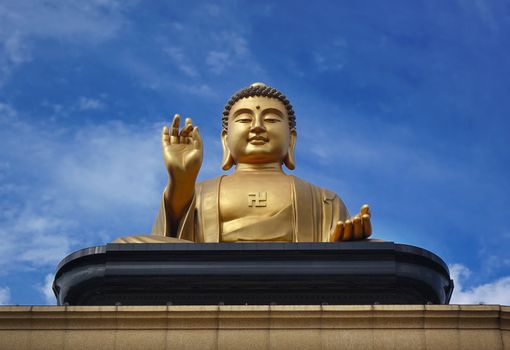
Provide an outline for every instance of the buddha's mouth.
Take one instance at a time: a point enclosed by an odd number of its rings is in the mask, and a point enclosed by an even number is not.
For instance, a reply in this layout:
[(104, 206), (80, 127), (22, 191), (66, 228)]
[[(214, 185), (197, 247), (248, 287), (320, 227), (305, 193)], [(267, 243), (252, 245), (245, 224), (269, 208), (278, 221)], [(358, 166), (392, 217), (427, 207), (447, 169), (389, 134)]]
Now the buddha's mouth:
[(248, 140), (249, 143), (256, 145), (264, 144), (268, 142), (269, 141), (268, 138), (261, 135), (254, 135), (256, 136), (249, 137)]

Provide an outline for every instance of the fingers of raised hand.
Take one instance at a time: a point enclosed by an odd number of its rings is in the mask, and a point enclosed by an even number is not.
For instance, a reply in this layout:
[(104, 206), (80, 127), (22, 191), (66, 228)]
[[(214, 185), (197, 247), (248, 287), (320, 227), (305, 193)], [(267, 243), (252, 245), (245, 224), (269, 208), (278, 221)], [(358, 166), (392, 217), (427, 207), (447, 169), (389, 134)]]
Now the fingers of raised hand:
[(162, 146), (164, 147), (169, 145), (170, 143), (170, 139), (169, 130), (167, 126), (164, 126), (162, 130), (162, 137), (161, 142), (162, 140)]
[(193, 127), (191, 118), (186, 118), (185, 124), (181, 131), (180, 130), (179, 138), (179, 142), (183, 144), (188, 144), (192, 142), (192, 140), (189, 136), (193, 130)]
[(179, 114), (175, 114), (171, 125), (170, 138), (170, 143), (173, 144), (178, 143), (179, 139), (179, 130), (180, 120), (180, 116)]
[[(194, 140), (193, 133), (194, 128), (192, 122), (191, 118), (186, 118), (183, 128), (179, 130), (181, 118), (180, 114), (175, 114), (171, 124), (171, 129), (169, 130), (165, 127), (162, 134), (162, 140), (165, 140), (164, 145), (173, 144), (192, 144)], [(168, 143), (167, 139), (166, 135), (168, 135)]]
[(194, 148), (198, 150), (202, 150), (202, 140), (199, 132), (198, 127), (194, 127), (191, 134), (192, 136)]

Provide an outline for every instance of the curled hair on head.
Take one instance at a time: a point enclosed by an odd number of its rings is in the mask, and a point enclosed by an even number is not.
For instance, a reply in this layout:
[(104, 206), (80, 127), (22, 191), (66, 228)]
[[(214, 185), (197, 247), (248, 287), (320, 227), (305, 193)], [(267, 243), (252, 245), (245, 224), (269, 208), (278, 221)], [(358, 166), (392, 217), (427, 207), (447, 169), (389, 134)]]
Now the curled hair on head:
[(233, 105), (238, 101), (243, 98), (259, 96), (273, 98), (277, 99), (283, 103), (287, 111), (289, 123), (289, 129), (294, 129), (296, 126), (295, 114), (294, 113), (293, 108), (289, 101), (283, 93), (272, 87), (266, 85), (262, 83), (254, 83), (249, 86), (242, 89), (235, 93), (229, 100), (226, 104), (223, 111), (222, 116), (222, 127), (224, 130), (228, 130), (228, 116)]

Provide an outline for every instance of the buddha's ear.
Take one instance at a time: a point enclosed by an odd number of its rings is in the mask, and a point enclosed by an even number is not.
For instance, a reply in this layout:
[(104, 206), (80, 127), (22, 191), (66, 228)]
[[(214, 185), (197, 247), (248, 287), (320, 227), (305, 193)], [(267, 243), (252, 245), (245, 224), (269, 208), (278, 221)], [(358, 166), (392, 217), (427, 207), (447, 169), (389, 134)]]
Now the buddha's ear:
[(223, 151), (222, 168), (224, 170), (228, 170), (233, 166), (235, 162), (231, 155), (230, 151), (227, 144), (227, 137), (228, 133), (227, 130), (223, 129), (222, 131), (221, 138)]
[(290, 170), (294, 170), (295, 168), (295, 156), (294, 158), (296, 141), (297, 137), (297, 133), (295, 129), (291, 129), (290, 137), (289, 148), (288, 152), (283, 161), (286, 167)]

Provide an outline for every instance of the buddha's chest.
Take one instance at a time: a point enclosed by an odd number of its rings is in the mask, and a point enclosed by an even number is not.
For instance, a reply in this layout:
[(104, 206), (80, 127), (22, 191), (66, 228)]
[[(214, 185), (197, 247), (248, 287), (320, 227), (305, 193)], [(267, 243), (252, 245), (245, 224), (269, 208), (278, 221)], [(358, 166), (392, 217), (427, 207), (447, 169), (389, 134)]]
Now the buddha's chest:
[(284, 175), (275, 175), (250, 174), (241, 176), (241, 175), (225, 177), (222, 181), (220, 189), (220, 196), (219, 200), (220, 216), (223, 221), (235, 220), (243, 217), (264, 216), (272, 215), (289, 206), (292, 202), (291, 177)]

